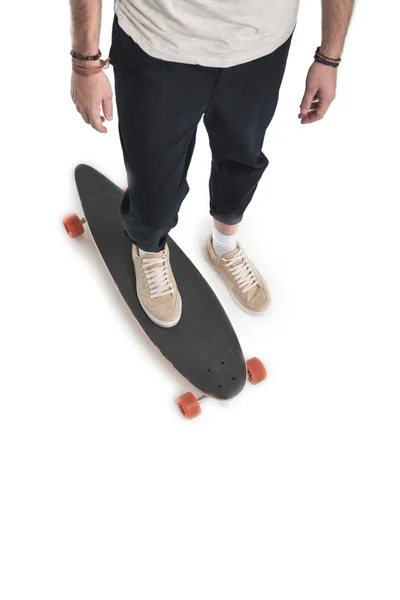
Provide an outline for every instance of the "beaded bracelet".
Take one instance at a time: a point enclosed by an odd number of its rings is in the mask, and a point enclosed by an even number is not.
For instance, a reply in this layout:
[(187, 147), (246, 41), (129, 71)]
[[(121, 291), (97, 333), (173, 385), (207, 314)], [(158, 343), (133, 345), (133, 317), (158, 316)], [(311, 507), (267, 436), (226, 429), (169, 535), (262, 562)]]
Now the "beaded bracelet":
[(320, 52), (320, 47), (317, 47), (316, 54), (315, 52), (314, 59), (315, 61), (325, 65), (330, 66), (334, 68), (338, 67), (341, 61), (341, 58), (335, 59), (326, 56)]
[(76, 52), (72, 50), (71, 49), (70, 54), (73, 59), (89, 61), (95, 61), (99, 59), (102, 55), (101, 51), (99, 49), (97, 54), (93, 56), (86, 56)]

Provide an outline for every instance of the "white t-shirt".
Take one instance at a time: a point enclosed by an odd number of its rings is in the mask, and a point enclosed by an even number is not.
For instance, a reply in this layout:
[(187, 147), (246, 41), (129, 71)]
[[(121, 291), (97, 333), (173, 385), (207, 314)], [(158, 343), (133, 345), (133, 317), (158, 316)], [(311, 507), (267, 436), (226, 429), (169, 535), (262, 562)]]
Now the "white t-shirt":
[(299, 0), (116, 0), (115, 9), (120, 27), (149, 55), (163, 60), (215, 67), (229, 67), (256, 59), (272, 52), (287, 40), (295, 27), (298, 12)]

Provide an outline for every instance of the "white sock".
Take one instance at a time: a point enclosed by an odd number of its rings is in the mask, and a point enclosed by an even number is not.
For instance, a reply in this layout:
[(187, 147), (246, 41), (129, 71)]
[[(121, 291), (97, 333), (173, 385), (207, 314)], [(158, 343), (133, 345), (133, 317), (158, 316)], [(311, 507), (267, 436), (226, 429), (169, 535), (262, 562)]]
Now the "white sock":
[(212, 237), (213, 247), (216, 254), (219, 258), (225, 254), (234, 250), (237, 248), (237, 234), (227, 235), (220, 233), (214, 226), (212, 232)]
[(150, 255), (155, 253), (153, 252), (148, 252), (143, 250), (139, 248), (138, 247), (139, 255), (140, 256), (145, 256)]

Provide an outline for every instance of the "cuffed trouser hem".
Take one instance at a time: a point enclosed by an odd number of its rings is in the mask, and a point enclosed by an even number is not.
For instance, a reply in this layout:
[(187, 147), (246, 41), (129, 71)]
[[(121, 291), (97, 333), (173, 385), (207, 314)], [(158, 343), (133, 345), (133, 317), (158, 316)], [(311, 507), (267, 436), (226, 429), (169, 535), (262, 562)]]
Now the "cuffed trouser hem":
[(167, 242), (167, 238), (165, 237), (163, 241), (161, 241), (159, 245), (157, 247), (153, 246), (151, 247), (149, 246), (145, 243), (135, 241), (125, 228), (124, 232), (127, 238), (138, 248), (146, 252), (156, 253), (161, 251), (164, 250)]
[(242, 220), (243, 216), (230, 217), (230, 216), (225, 215), (221, 215), (212, 210), (210, 210), (210, 215), (217, 221), (227, 225), (235, 225), (239, 224)]

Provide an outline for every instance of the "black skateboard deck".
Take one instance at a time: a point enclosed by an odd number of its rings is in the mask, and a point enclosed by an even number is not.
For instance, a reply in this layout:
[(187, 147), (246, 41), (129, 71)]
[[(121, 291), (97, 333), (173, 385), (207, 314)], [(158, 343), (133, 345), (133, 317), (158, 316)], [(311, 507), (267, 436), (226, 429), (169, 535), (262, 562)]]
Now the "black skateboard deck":
[(189, 382), (203, 394), (220, 400), (233, 398), (242, 390), (247, 378), (246, 363), (236, 334), (222, 306), (211, 288), (197, 269), (170, 236), (167, 242), (170, 250), (171, 264), (182, 299), (182, 315), (178, 324), (171, 328), (162, 328), (153, 323), (143, 310), (137, 298), (135, 277), (131, 253), (132, 243), (125, 234), (120, 214), (120, 206), (124, 191), (93, 168), (82, 164), (75, 169), (75, 179), (86, 222), (99, 252), (114, 282), (138, 323), (151, 341), (174, 367)]

